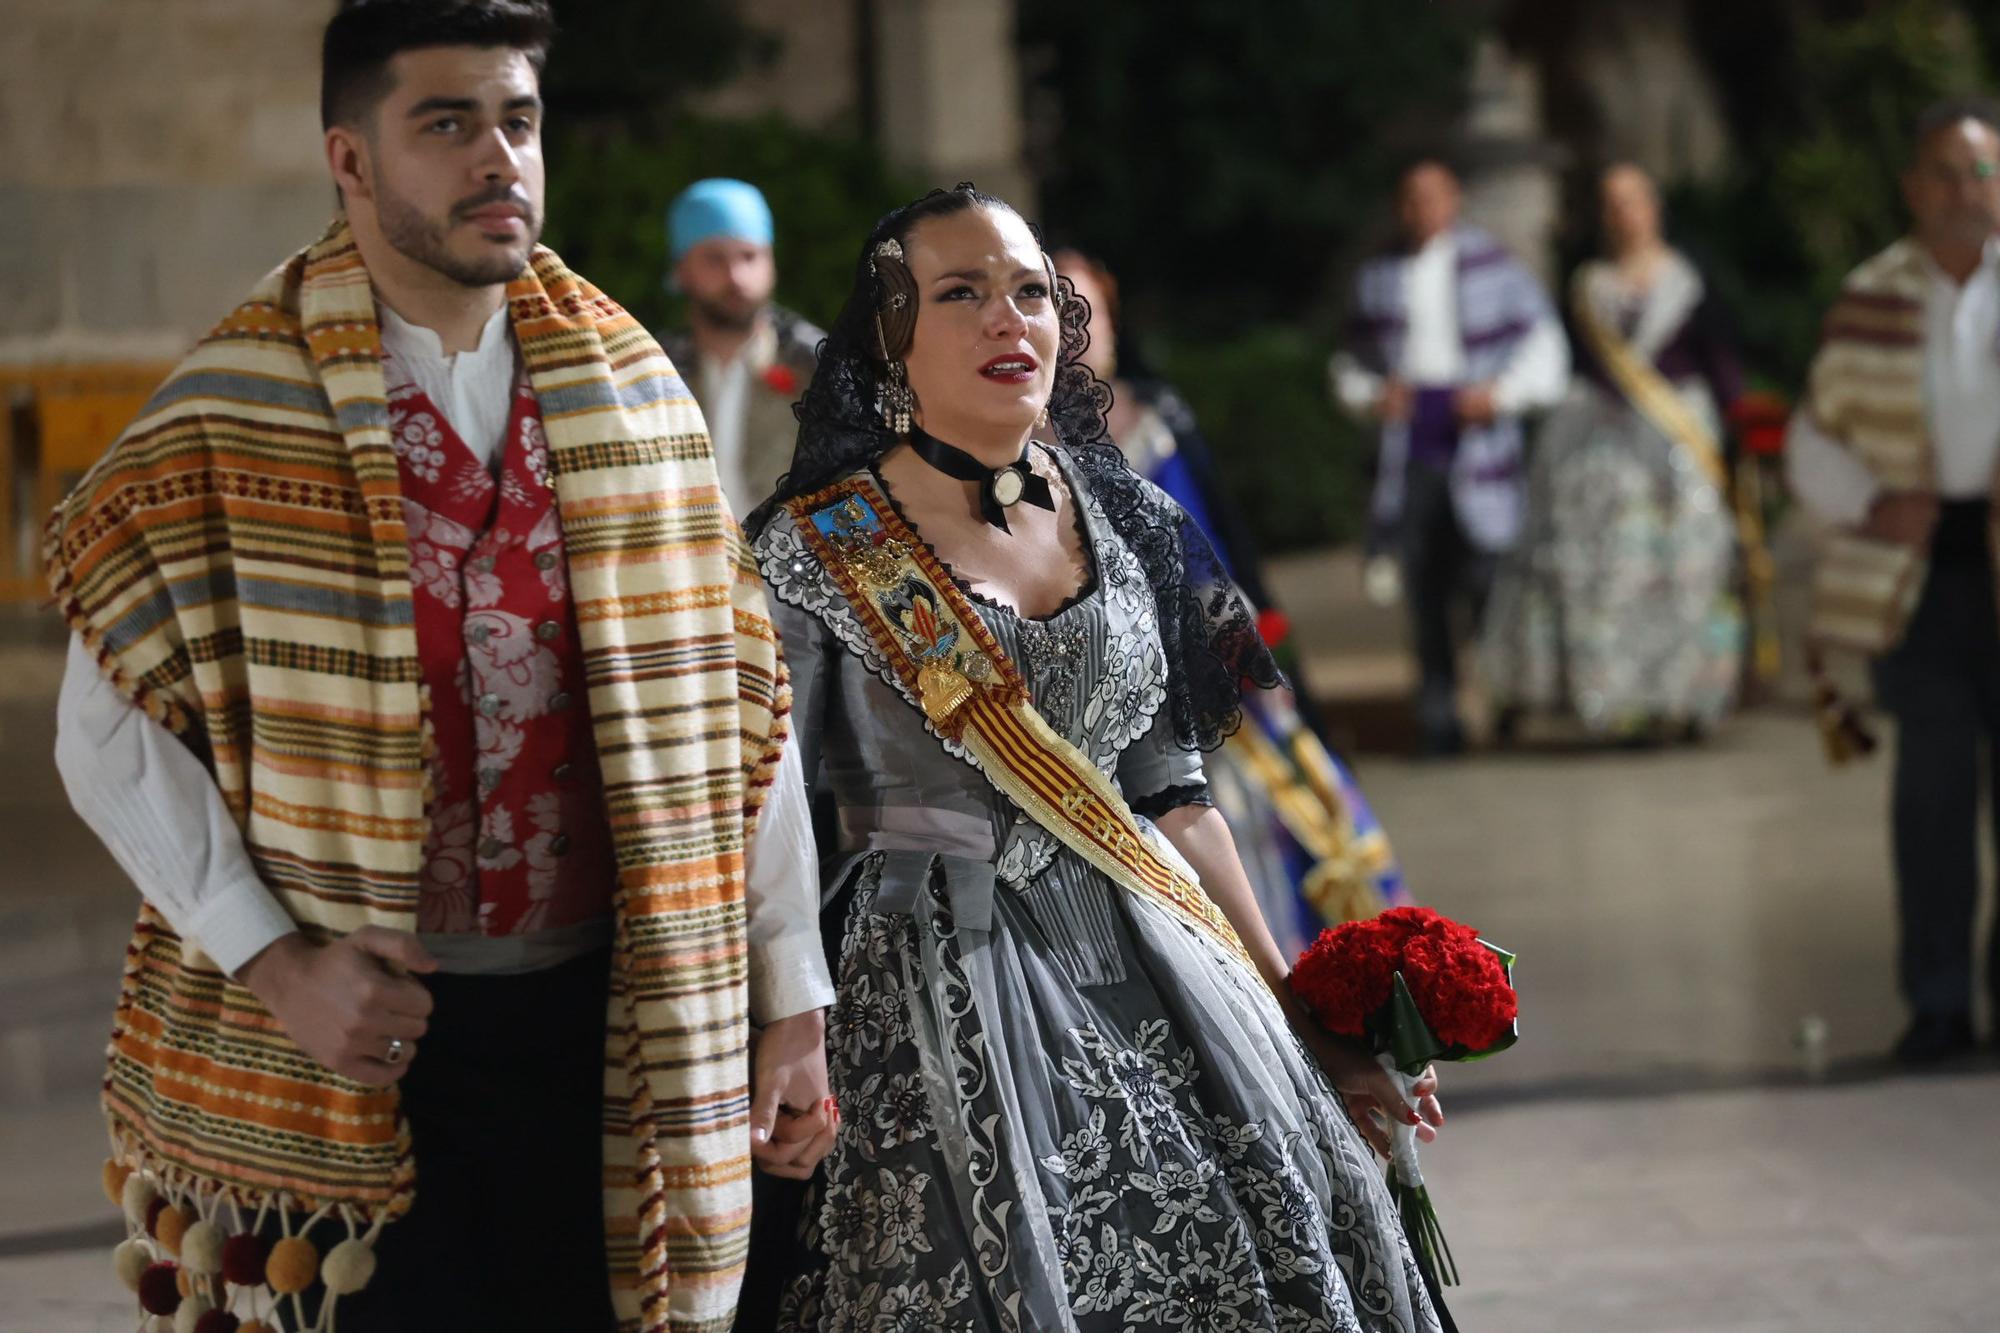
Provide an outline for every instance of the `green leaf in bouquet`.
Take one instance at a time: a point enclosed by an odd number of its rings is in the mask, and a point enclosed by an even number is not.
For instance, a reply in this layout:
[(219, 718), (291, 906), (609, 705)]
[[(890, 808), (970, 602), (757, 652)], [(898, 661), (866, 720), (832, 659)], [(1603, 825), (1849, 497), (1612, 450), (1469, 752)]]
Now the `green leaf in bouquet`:
[(1431, 1032), (1399, 971), (1394, 974), (1390, 999), (1378, 1015), (1379, 1034), (1383, 1048), (1389, 1052), (1396, 1067), (1407, 1074), (1418, 1074), (1435, 1059), (1444, 1054), (1446, 1049)]

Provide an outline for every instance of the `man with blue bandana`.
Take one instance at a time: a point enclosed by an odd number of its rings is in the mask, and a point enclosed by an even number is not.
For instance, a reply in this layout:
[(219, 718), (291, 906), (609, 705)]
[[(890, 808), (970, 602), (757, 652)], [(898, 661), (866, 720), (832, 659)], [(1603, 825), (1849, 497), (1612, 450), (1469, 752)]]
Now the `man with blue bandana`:
[(692, 184), (675, 199), (666, 215), (672, 270), (669, 284), (687, 298), (689, 328), (662, 339), (663, 346), (684, 375), (707, 420), (724, 495), (733, 513), (741, 518), (772, 491), (779, 476), (789, 468), (798, 427), (791, 409), (812, 379), (821, 330), (772, 302), (775, 279), (773, 214), (760, 190), (745, 181), (712, 177)]

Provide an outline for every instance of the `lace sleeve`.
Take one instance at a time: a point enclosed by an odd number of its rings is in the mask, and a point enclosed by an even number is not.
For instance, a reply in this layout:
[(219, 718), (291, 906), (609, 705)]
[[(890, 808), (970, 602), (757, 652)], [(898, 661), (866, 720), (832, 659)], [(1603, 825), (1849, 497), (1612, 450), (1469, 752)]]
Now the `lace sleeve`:
[(1135, 474), (1111, 445), (1086, 445), (1071, 452), (1114, 528), (1142, 565), (1156, 602), (1162, 647), (1168, 667), (1168, 710), (1173, 741), (1187, 750), (1213, 751), (1241, 725), (1242, 692), (1249, 687), (1276, 688), (1285, 678), (1257, 630), (1255, 616), (1205, 536), (1176, 501)]

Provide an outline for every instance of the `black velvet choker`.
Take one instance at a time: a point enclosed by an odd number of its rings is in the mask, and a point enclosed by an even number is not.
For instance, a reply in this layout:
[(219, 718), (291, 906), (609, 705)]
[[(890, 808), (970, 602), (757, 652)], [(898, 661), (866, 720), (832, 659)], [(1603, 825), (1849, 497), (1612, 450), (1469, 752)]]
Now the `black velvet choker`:
[(1026, 447), (1018, 459), (995, 470), (966, 451), (934, 438), (915, 426), (909, 431), (909, 441), (916, 454), (932, 467), (958, 480), (979, 482), (980, 513), (985, 522), (1004, 531), (1010, 531), (1006, 513), (1013, 504), (1024, 501), (1053, 512), (1056, 506), (1048, 481), (1032, 471)]

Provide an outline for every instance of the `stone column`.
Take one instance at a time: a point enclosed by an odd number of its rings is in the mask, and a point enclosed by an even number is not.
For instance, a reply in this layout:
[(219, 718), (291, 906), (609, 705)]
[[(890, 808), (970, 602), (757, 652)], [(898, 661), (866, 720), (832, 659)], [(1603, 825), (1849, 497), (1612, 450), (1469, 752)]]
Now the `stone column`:
[(1532, 62), (1512, 55), (1496, 37), (1481, 38), (1470, 77), (1470, 98), (1461, 131), (1466, 144), (1465, 217), (1492, 232), (1553, 290), (1555, 257), (1552, 249), (1560, 218), (1561, 194), (1556, 152), (1551, 147), (1545, 130), (1539, 73)]
[(1730, 153), (1729, 136), (1718, 92), (1688, 38), (1685, 0), (1649, 0), (1644, 4), (1626, 3), (1594, 7), (1578, 42), (1577, 71), (1595, 103), (1599, 119), (1597, 151), (1602, 157), (1632, 160), (1663, 183), (1712, 179), (1727, 169)]
[(1025, 162), (1020, 79), (1015, 38), (1016, 7), (1012, 0), (878, 0), (874, 9), (876, 135), (891, 161), (931, 185), (948, 187), (963, 179), (1010, 201), (1031, 217), (1035, 214), (1035, 189)]
[(747, 118), (773, 111), (792, 124), (817, 129), (851, 129), (858, 118), (862, 27), (854, 0), (737, 0), (735, 16), (750, 27), (775, 35), (779, 43), (775, 59), (766, 67), (751, 70), (724, 86), (694, 98), (691, 104), (703, 114), (720, 118)]

